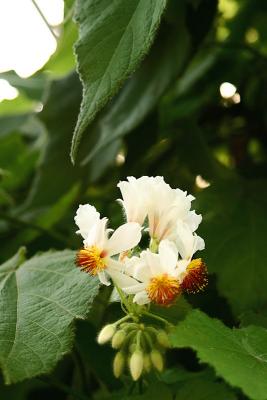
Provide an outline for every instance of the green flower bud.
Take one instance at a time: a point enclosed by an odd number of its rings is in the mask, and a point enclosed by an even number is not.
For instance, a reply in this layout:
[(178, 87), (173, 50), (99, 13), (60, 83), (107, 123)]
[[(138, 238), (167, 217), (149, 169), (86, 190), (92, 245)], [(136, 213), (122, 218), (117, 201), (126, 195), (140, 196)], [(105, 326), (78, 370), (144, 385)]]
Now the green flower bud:
[(147, 354), (145, 354), (144, 357), (144, 369), (146, 372), (150, 372), (151, 368), (151, 360), (149, 355)]
[(134, 353), (134, 352), (136, 349), (136, 343), (131, 343), (129, 347), (129, 351), (130, 353)]
[(100, 345), (104, 344), (110, 340), (113, 336), (116, 330), (116, 326), (113, 324), (109, 324), (105, 326), (104, 326), (101, 331), (100, 331), (98, 336), (97, 341)]
[(123, 343), (126, 337), (126, 332), (124, 330), (120, 329), (114, 335), (112, 339), (112, 347), (115, 349), (119, 349)]
[(142, 351), (138, 350), (136, 350), (132, 355), (130, 359), (130, 369), (131, 375), (134, 381), (137, 381), (140, 377), (141, 375), (143, 370), (144, 360)]
[(163, 368), (163, 358), (161, 354), (158, 350), (155, 349), (154, 348), (150, 354), (151, 359), (152, 363), (155, 368), (156, 369), (160, 372), (162, 372)]
[(169, 338), (167, 334), (164, 330), (160, 330), (157, 334), (157, 340), (158, 342), (162, 347), (169, 348), (170, 346)]
[(124, 369), (125, 365), (125, 358), (122, 352), (117, 352), (117, 353), (114, 358), (113, 365), (113, 372), (115, 377), (118, 378), (120, 377)]

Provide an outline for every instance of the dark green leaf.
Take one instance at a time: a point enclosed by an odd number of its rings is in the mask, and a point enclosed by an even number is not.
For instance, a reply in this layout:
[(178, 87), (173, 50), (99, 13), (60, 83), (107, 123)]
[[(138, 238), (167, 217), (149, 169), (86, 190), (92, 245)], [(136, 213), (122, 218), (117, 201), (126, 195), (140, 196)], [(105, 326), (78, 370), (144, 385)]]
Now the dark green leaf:
[(158, 100), (174, 79), (181, 73), (190, 50), (190, 41), (185, 27), (182, 23), (177, 29), (163, 25), (158, 37), (152, 48), (150, 53), (138, 69), (126, 83), (118, 95), (100, 117), (91, 129), (91, 139), (94, 144), (84, 162), (88, 161), (103, 148), (116, 139), (121, 137), (136, 128), (145, 117), (155, 106)]
[(217, 274), (219, 290), (229, 301), (234, 311), (238, 314), (249, 309), (263, 306), (267, 300), (267, 276), (265, 246), (265, 238), (267, 230), (267, 220), (264, 216), (266, 211), (266, 205), (267, 185), (266, 181), (245, 181), (236, 179), (213, 184), (197, 196), (197, 209), (203, 214), (204, 220), (200, 227), (200, 235), (206, 240), (206, 249), (203, 255), (210, 272)]
[(76, 11), (76, 18), (79, 24), (79, 40), (76, 45), (76, 51), (78, 62), (78, 68), (83, 84), (83, 99), (80, 113), (73, 138), (71, 154), (74, 161), (79, 143), (85, 129), (94, 118), (97, 113), (115, 93), (128, 76), (132, 73), (148, 50), (153, 40), (166, 4), (166, 0), (131, 0), (126, 3), (122, 0), (111, 1), (107, 0), (78, 0)]

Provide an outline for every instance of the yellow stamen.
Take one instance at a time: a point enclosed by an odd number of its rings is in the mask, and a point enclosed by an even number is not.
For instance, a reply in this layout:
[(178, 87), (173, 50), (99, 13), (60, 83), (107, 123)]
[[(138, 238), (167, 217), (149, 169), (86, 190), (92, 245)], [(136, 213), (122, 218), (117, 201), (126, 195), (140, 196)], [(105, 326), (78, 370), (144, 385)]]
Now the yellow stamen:
[(205, 264), (200, 257), (199, 259), (195, 259), (191, 261), (186, 270), (186, 274), (181, 284), (182, 289), (187, 292), (190, 293), (196, 293), (202, 290), (207, 286), (208, 282), (207, 269)]
[(86, 272), (92, 275), (95, 275), (103, 270), (107, 267), (105, 257), (106, 257), (106, 253), (102, 250), (95, 246), (90, 246), (90, 247), (79, 250), (77, 254), (76, 260), (76, 264), (80, 267), (81, 270)]
[(173, 302), (173, 300), (181, 293), (180, 286), (178, 280), (165, 274), (161, 274), (151, 279), (149, 284), (147, 288), (147, 292), (150, 299), (157, 304), (164, 305), (168, 305)]

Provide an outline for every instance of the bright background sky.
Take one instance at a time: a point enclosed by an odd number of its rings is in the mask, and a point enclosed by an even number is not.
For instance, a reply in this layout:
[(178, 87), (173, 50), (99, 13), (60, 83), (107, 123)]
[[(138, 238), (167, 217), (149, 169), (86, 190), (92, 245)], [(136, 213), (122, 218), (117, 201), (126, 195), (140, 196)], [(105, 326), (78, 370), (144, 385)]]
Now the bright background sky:
[[(0, 73), (10, 70), (14, 70), (21, 77), (25, 78), (30, 76), (44, 65), (55, 51), (57, 46), (57, 41), (45, 23), (31, 0), (0, 0)], [(49, 24), (53, 27), (53, 31), (57, 35), (58, 30), (57, 27), (64, 19), (64, 0), (35, 0)], [(6, 81), (0, 79), (0, 101), (5, 98), (12, 98), (16, 97), (16, 90), (9, 85)]]

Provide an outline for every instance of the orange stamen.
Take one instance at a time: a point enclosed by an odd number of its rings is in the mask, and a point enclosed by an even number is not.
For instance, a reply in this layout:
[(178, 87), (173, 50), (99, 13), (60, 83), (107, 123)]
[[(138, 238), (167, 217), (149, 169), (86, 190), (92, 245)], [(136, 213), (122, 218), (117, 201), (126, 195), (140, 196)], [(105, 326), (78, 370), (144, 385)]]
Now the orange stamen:
[(76, 257), (76, 263), (78, 267), (80, 267), (81, 270), (86, 272), (92, 275), (95, 275), (103, 270), (107, 267), (106, 264), (105, 259), (106, 253), (95, 246), (90, 246), (90, 247), (79, 250)]
[(180, 294), (181, 290), (178, 280), (165, 274), (161, 274), (151, 279), (148, 288), (147, 286), (147, 291), (148, 295), (152, 302), (157, 304), (166, 306), (172, 303), (176, 297)]
[(186, 274), (181, 284), (181, 288), (188, 293), (197, 293), (202, 290), (207, 286), (208, 282), (208, 276), (207, 269), (205, 264), (200, 257), (199, 259), (195, 259), (191, 261), (186, 270)]

